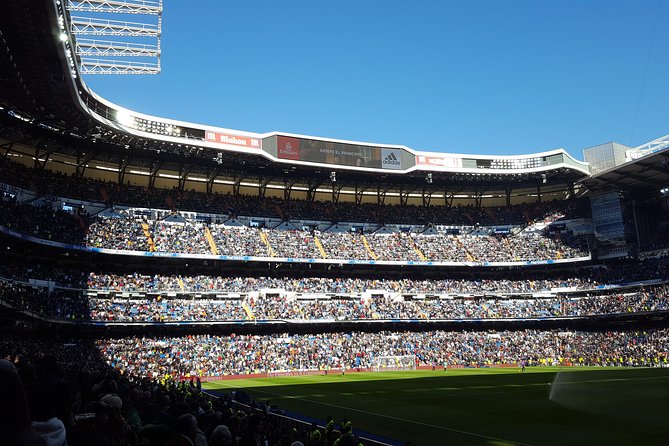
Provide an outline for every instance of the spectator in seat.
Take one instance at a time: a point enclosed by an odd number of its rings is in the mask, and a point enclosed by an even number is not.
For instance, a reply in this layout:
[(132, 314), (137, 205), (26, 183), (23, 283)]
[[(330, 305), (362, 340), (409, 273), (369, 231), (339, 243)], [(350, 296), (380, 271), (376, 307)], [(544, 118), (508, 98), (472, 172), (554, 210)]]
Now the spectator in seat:
[(26, 444), (30, 427), (30, 418), (27, 400), (24, 388), (13, 363), (5, 359), (0, 359), (0, 438), (5, 445), (12, 446), (17, 446)]

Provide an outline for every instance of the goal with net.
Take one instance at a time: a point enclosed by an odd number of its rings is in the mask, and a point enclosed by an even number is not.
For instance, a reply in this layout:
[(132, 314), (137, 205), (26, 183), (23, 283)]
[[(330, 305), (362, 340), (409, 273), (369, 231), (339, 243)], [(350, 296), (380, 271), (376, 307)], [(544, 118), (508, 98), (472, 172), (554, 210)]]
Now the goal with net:
[(416, 370), (416, 359), (415, 355), (407, 355), (403, 356), (378, 356), (372, 359), (372, 367), (374, 371), (391, 371), (412, 370)]

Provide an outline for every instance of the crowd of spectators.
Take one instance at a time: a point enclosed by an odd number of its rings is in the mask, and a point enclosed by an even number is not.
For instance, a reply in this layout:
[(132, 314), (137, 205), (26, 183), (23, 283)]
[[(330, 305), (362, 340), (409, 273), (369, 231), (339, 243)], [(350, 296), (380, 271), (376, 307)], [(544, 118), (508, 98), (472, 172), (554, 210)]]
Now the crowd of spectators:
[(237, 196), (229, 194), (195, 192), (191, 190), (167, 189), (130, 185), (84, 177), (71, 176), (45, 169), (32, 169), (7, 159), (0, 159), (0, 182), (30, 190), (41, 196), (55, 196), (104, 203), (110, 206), (117, 205), (201, 212), (234, 216), (252, 216), (282, 219), (300, 219), (339, 222), (355, 222), (375, 224), (514, 225), (524, 225), (535, 221), (554, 220), (558, 215), (567, 218), (588, 217), (590, 213), (588, 199), (578, 199), (483, 208), (470, 205), (449, 207), (440, 205), (427, 206), (340, 202), (336, 203), (318, 201), (288, 200), (272, 197)]
[[(424, 260), (456, 262), (476, 261), (481, 262), (498, 262), (531, 261), (583, 257), (588, 255), (586, 250), (570, 246), (553, 238), (533, 233), (522, 233), (512, 237), (493, 235), (455, 235), (442, 233), (427, 235), (398, 232), (386, 234), (364, 236), (368, 247), (360, 234), (333, 234), (302, 230), (256, 229), (212, 224), (210, 230), (213, 242), (220, 255), (245, 256), (286, 257), (307, 259), (374, 260), (407, 261)], [(208, 227), (201, 223), (167, 223), (150, 220), (130, 218), (99, 218), (90, 226), (87, 241), (89, 246), (117, 249), (128, 249), (141, 250), (148, 240), (142, 229), (142, 224), (146, 225), (157, 251), (191, 254), (212, 254), (212, 247), (205, 235)]]
[[(367, 247), (361, 234), (331, 234), (301, 230), (258, 229), (191, 222), (176, 223), (150, 220), (119, 211), (116, 216), (90, 218), (84, 215), (75, 215), (46, 206), (34, 206), (17, 203), (13, 200), (0, 200), (0, 224), (10, 229), (44, 239), (117, 250), (173, 252), (187, 254), (212, 254), (214, 245), (218, 254), (236, 256), (286, 257), (309, 259), (327, 258), (345, 260), (386, 260), (397, 261), (424, 260), (458, 262), (498, 262), (546, 260), (587, 256), (587, 251), (547, 236), (522, 233), (512, 237), (493, 235), (410, 234), (401, 232), (366, 236)], [(211, 244), (207, 237), (207, 230), (211, 235)]]
[(51, 282), (55, 285), (68, 288), (81, 288), (85, 286), (89, 273), (83, 271), (79, 268), (60, 266), (55, 262), (43, 259), (30, 258), (23, 256), (17, 256), (11, 253), (11, 249), (0, 253), (0, 278), (8, 279), (21, 282), (28, 282), (32, 280), (37, 280), (47, 282)]
[[(250, 292), (271, 289), (301, 293), (361, 293), (372, 290), (390, 293), (411, 294), (461, 294), (481, 295), (490, 293), (499, 294), (519, 294), (548, 291), (558, 288), (566, 288), (583, 290), (592, 289), (606, 283), (591, 279), (587, 276), (556, 279), (515, 280), (497, 279), (466, 280), (462, 279), (378, 279), (342, 277), (337, 278), (327, 277), (227, 277), (208, 275), (187, 276), (181, 275), (144, 275), (136, 273), (127, 275), (96, 273), (90, 273), (83, 287), (88, 289), (103, 290), (156, 292), (169, 291), (196, 292)], [(82, 286), (77, 282), (67, 282), (68, 287), (76, 288)]]
[[(577, 268), (559, 272), (535, 271), (531, 273), (494, 275), (473, 279), (471, 274), (450, 276), (442, 274), (435, 278), (403, 277), (388, 273), (384, 275), (310, 276), (305, 274), (288, 276), (280, 275), (228, 276), (213, 274), (172, 274), (147, 270), (143, 272), (119, 273), (97, 268), (93, 265), (75, 266), (60, 266), (54, 262), (36, 258), (24, 259), (6, 252), (0, 252), (0, 278), (26, 282), (33, 280), (52, 282), (54, 286), (63, 288), (157, 293), (171, 291), (190, 293), (217, 292), (246, 293), (271, 289), (285, 292), (308, 293), (354, 294), (375, 291), (404, 294), (449, 295), (514, 295), (564, 290), (592, 290), (609, 286), (636, 282), (669, 281), (669, 259), (653, 258), (642, 261), (630, 260)], [(84, 272), (87, 268), (97, 269), (93, 272)]]
[(303, 335), (296, 334), (215, 336), (207, 335), (168, 338), (132, 337), (120, 339), (103, 339), (96, 341), (101, 354), (110, 366), (128, 375), (158, 377), (168, 374), (172, 376), (217, 376), (229, 374), (259, 373), (273, 371), (373, 368), (376, 356), (415, 356), (416, 365), (464, 366), (486, 364), (504, 364), (525, 362), (530, 365), (555, 365), (568, 363), (587, 365), (667, 365), (669, 330), (646, 332), (568, 332), (527, 330), (494, 332), (487, 331), (461, 332), (432, 331), (424, 332), (334, 333)]
[(350, 232), (320, 232), (317, 236), (323, 247), (327, 258), (348, 258), (353, 259), (366, 258), (370, 257), (369, 250), (365, 245), (362, 235)]
[(110, 299), (88, 298), (89, 313), (82, 315), (83, 319), (88, 319), (96, 321), (121, 322), (151, 322), (198, 321), (238, 321), (245, 320), (247, 316), (239, 299), (235, 300), (209, 299), (164, 299), (156, 298), (134, 299)]
[[(315, 426), (300, 422), (281, 423), (273, 413), (277, 408), (266, 403), (251, 401), (246, 393), (226, 394), (219, 398), (213, 397), (202, 391), (200, 378), (178, 381), (164, 376), (151, 378), (151, 373), (140, 375), (141, 367), (136, 367), (133, 374), (116, 370), (103, 361), (99, 348), (92, 342), (79, 339), (51, 340), (40, 338), (33, 339), (5, 336), (0, 339), (0, 422), (1, 444), (8, 446), (57, 445), (82, 446), (98, 445), (103, 446), (292, 446), (308, 444), (315, 446), (332, 446), (336, 440), (342, 446), (356, 446), (361, 443), (345, 425), (316, 427), (321, 434), (320, 439), (314, 439)], [(149, 360), (146, 370), (154, 368)], [(124, 361), (122, 355), (114, 361)], [(163, 365), (171, 361), (164, 358)]]
[(90, 225), (86, 233), (86, 245), (91, 247), (121, 250), (142, 251), (150, 251), (149, 240), (142, 230), (142, 221), (128, 216), (127, 218), (114, 218), (96, 219)]
[(14, 305), (25, 311), (46, 317), (61, 320), (81, 320), (84, 318), (90, 318), (89, 305), (86, 298), (79, 294), (71, 293), (49, 293), (49, 288), (35, 286), (14, 282), (9, 282), (4, 280), (0, 280), (0, 300)]
[(271, 257), (271, 253), (259, 234), (258, 229), (241, 226), (239, 227), (231, 227), (218, 224), (212, 224), (210, 230), (214, 241), (220, 254), (225, 253), (232, 256), (248, 256)]
[[(367, 237), (371, 250), (376, 256), (378, 260), (385, 260), (392, 261), (401, 260), (410, 261), (423, 260), (414, 246), (413, 238), (409, 234), (399, 232), (391, 234), (383, 234), (376, 236), (371, 236)], [(427, 258), (431, 260), (460, 261), (466, 261), (466, 257), (447, 257), (443, 258)], [(365, 258), (369, 258), (371, 254), (367, 254)]]
[(56, 241), (82, 245), (86, 238), (86, 216), (76, 215), (60, 210), (55, 210), (49, 205), (36, 206), (19, 203), (14, 199), (8, 198), (3, 198), (0, 191), (0, 225), (11, 230), (45, 240)]
[(495, 236), (462, 236), (454, 242), (462, 245), (473, 260), (480, 261), (502, 262), (513, 261), (528, 261), (546, 259), (555, 259), (581, 257), (587, 255), (587, 251), (577, 246), (570, 246), (552, 238), (533, 233), (515, 237)]
[(460, 238), (447, 234), (431, 234), (415, 239), (416, 246), (427, 258), (431, 259), (435, 258), (450, 259), (465, 259), (468, 261), (474, 261), (473, 255), (463, 243)]
[(314, 236), (310, 231), (296, 230), (270, 230), (264, 229), (268, 243), (276, 257), (288, 257), (308, 259), (323, 258), (314, 240)]
[(622, 294), (618, 294), (572, 298), (566, 297), (515, 299), (483, 298), (475, 299), (445, 299), (411, 300), (381, 298), (359, 299), (336, 299), (299, 301), (283, 298), (250, 298), (250, 306), (256, 319), (293, 319), (316, 320), (322, 319), (342, 321), (368, 319), (427, 319), (432, 320), (445, 319), (530, 318), (572, 316), (583, 316), (650, 311), (669, 310), (669, 301), (665, 288)]
[(202, 223), (190, 223), (186, 224), (178, 223), (168, 223), (157, 221), (150, 226), (150, 234), (155, 245), (155, 250), (161, 252), (177, 252), (191, 254), (211, 254), (211, 249), (208, 241), (205, 235), (205, 225)]
[(419, 319), (431, 320), (448, 319), (531, 318), (574, 316), (584, 316), (669, 310), (668, 290), (664, 285), (592, 295), (510, 298), (498, 297), (415, 299), (398, 296), (344, 296), (300, 299), (275, 293), (262, 294), (257, 293), (226, 299), (212, 295), (183, 297), (156, 295), (122, 295), (114, 293), (101, 295), (61, 290), (48, 293), (46, 288), (30, 286), (8, 281), (0, 281), (0, 299), (49, 318), (82, 321), (128, 322), (180, 322), (262, 320), (346, 321), (357, 320)]

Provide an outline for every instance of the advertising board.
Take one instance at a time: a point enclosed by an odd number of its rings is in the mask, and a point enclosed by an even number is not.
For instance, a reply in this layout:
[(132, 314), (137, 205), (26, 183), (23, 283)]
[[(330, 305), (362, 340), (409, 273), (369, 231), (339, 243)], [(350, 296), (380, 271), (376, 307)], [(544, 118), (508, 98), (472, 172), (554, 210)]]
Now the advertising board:
[(205, 131), (205, 140), (209, 142), (231, 145), (250, 148), (257, 149), (261, 149), (261, 140), (258, 138), (222, 133), (210, 131)]
[(376, 168), (398, 170), (406, 169), (407, 152), (400, 148), (388, 148), (318, 140), (278, 135), (276, 139), (276, 156), (281, 159), (345, 166)]

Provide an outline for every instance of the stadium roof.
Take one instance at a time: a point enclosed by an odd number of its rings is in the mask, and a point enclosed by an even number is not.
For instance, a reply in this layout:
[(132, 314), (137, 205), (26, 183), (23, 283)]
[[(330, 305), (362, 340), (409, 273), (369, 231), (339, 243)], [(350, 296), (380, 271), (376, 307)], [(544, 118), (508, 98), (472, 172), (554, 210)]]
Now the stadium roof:
[(617, 190), (629, 192), (638, 195), (643, 194), (658, 195), (660, 190), (669, 186), (669, 147), (604, 171), (585, 179), (582, 183), (592, 192), (601, 192)]
[[(397, 190), (400, 195), (420, 191), (424, 194), (469, 190), (481, 194), (487, 191), (534, 190), (573, 190), (574, 183), (598, 190), (609, 186), (654, 189), (667, 183), (663, 164), (654, 167), (653, 161), (663, 161), (656, 154), (590, 178), (587, 164), (577, 161), (561, 149), (522, 156), (477, 156), (417, 152), (402, 146), (384, 146), (276, 133), (254, 134), (210, 127), (148, 116), (116, 106), (88, 89), (82, 80), (67, 23), (69, 15), (59, 0), (15, 0), (5, 5), (0, 21), (0, 104), (0, 123), (5, 125), (0, 134), (9, 145), (22, 140), (43, 146), (46, 153), (61, 153), (78, 162), (84, 150), (88, 159), (121, 166), (131, 164), (154, 171), (160, 169), (172, 172), (197, 172), (209, 178), (225, 177), (239, 184), (252, 176), (261, 184), (301, 184), (314, 189), (322, 185), (335, 188), (354, 187), (356, 192)], [(337, 160), (321, 161), (282, 151), (281, 138), (293, 138), (304, 144), (310, 141), (323, 145), (337, 144), (369, 155), (380, 166), (374, 167)], [(387, 158), (399, 158), (397, 168), (380, 163)], [(249, 150), (246, 144), (268, 144), (259, 151)]]

